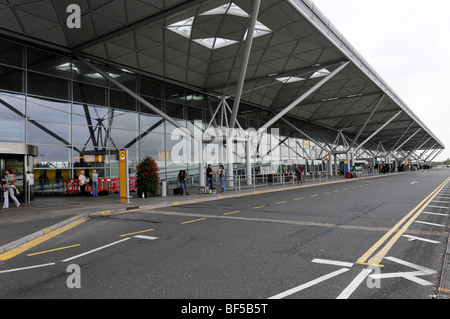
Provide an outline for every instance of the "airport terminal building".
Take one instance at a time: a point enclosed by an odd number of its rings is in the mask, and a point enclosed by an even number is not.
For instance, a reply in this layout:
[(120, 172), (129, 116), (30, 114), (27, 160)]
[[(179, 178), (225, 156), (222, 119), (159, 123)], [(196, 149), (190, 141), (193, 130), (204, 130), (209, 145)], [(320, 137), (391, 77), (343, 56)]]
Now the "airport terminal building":
[(67, 193), (67, 182), (77, 177), (81, 170), (89, 171), (96, 169), (101, 177), (116, 178), (119, 174), (119, 150), (128, 149), (131, 177), (138, 162), (149, 155), (158, 162), (162, 180), (173, 181), (180, 169), (187, 169), (194, 183), (203, 184), (206, 164), (225, 164), (230, 177), (293, 172), (300, 163), (310, 172), (325, 172), (329, 175), (341, 174), (352, 164), (375, 168), (388, 163), (395, 168), (427, 165), (445, 147), (309, 0), (193, 0), (157, 0), (153, 1), (121, 0), (52, 0), (15, 2), (0, 0), (0, 167), (3, 175), (5, 168), (13, 167), (22, 186), (28, 180), (36, 193)]

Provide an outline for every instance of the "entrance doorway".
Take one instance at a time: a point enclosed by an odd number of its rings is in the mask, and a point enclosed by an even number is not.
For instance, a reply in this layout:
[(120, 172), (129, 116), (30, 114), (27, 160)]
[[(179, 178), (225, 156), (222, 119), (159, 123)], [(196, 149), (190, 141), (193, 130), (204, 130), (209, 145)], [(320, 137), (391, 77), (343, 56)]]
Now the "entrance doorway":
[[(17, 180), (15, 185), (20, 194), (16, 196), (20, 203), (28, 203), (34, 199), (34, 194), (32, 185), (34, 184), (34, 172), (33, 170), (34, 158), (38, 153), (36, 147), (30, 145), (11, 143), (0, 143), (0, 173), (2, 180), (5, 176), (5, 170), (14, 171)], [(4, 192), (0, 190), (0, 204), (3, 205), (4, 199)]]

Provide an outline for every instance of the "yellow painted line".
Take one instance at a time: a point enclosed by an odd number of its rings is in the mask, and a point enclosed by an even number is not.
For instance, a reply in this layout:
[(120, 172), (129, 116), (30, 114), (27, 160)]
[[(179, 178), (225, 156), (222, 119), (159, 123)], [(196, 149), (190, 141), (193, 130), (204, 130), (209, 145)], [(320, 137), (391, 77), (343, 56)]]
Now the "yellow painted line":
[(139, 234), (152, 231), (155, 229), (147, 229), (149, 230), (144, 230), (140, 231), (127, 234), (120, 235), (119, 237), (123, 237), (130, 236), (137, 234)]
[(80, 244), (76, 244), (74, 245), (68, 246), (54, 249), (43, 251), (35, 253), (29, 254), (26, 256), (33, 256), (48, 253), (63, 250), (75, 247), (81, 246)]
[(223, 215), (229, 215), (238, 213), (241, 211), (236, 211), (232, 212), (226, 213)]
[(363, 262), (357, 262), (359, 261), (355, 262), (355, 264), (365, 265), (370, 266), (380, 267), (380, 268), (384, 267), (384, 265), (378, 264), (367, 263)]
[(263, 206), (258, 206), (252, 208), (255, 209), (266, 207), (268, 205), (261, 205)]
[(313, 194), (315, 195), (310, 195), (310, 197), (316, 197), (320, 195), (317, 194)]
[(302, 200), (305, 198), (303, 197), (294, 199), (295, 201)]
[(206, 218), (200, 218), (202, 219), (190, 220), (192, 221), (183, 222), (180, 224), (185, 224), (192, 223), (200, 221), (206, 220)]
[[(404, 217), (391, 229), (377, 242), (362, 256), (361, 256), (356, 263), (362, 263), (366, 262), (373, 253), (378, 249), (390, 238), (392, 234), (397, 233), (375, 256), (368, 261), (369, 263), (378, 264), (384, 257), (390, 249), (398, 239), (409, 227), (414, 221), (437, 195), (446, 184), (450, 181), (450, 177), (439, 186), (429, 195), (413, 209)], [(399, 228), (406, 222), (402, 229)]]
[(330, 192), (324, 192), (326, 193), (322, 193), (325, 195), (330, 194)]
[(275, 203), (278, 205), (279, 204), (287, 203), (287, 201), (283, 201)]
[(335, 193), (340, 192), (340, 190), (336, 190), (334, 191)]
[(438, 288), (438, 291), (449, 292), (450, 292), (450, 289)]
[(344, 188), (343, 190), (345, 191), (349, 189), (350, 188)]
[(51, 232), (47, 233), (44, 235), (9, 251), (6, 252), (0, 255), (0, 261), (8, 260), (34, 247), (52, 238), (79, 225), (87, 220), (87, 218), (81, 219), (71, 223), (61, 228)]

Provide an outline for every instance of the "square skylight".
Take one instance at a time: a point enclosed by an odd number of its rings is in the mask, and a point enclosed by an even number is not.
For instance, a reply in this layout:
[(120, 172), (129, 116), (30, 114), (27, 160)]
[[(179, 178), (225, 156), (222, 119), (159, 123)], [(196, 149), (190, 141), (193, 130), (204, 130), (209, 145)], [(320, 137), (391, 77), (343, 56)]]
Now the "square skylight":
[[(195, 24), (196, 17), (195, 16), (172, 24), (167, 27), (167, 29), (178, 34), (199, 44), (210, 49), (218, 49), (238, 43), (239, 41), (231, 39), (227, 39), (219, 37), (204, 38), (196, 39), (192, 38), (193, 29), (194, 27), (201, 29), (203, 26)], [(247, 18), (251, 16), (234, 3), (229, 3), (200, 14), (200, 16), (212, 16), (216, 15), (218, 16), (229, 15)], [(273, 31), (257, 20), (255, 28), (254, 38), (266, 35)], [(244, 42), (247, 38), (248, 30), (247, 30), (242, 40)], [(218, 24), (220, 23), (220, 19), (218, 19)]]

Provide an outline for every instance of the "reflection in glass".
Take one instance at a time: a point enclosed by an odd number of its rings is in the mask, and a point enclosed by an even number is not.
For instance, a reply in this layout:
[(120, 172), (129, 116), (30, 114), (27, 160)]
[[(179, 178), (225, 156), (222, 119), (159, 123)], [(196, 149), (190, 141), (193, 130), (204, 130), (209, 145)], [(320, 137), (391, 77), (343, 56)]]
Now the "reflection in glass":
[(10, 142), (25, 143), (25, 121), (18, 119), (4, 118), (0, 117), (0, 142)]
[(35, 145), (38, 146), (38, 156), (34, 158), (34, 168), (71, 168), (71, 149), (68, 147), (62, 147), (43, 145)]
[(98, 126), (103, 126), (107, 125), (109, 115), (107, 107), (101, 107), (93, 106), (85, 104), (81, 105), (82, 104), (73, 104), (73, 115), (72, 121), (74, 124), (78, 124)]
[(28, 118), (40, 120), (52, 121), (59, 122), (66, 122), (70, 123), (71, 119), (71, 103), (67, 102), (55, 101), (49, 99), (29, 97), (28, 100), (27, 114)]
[(36, 95), (50, 97), (67, 100), (69, 99), (69, 82), (60, 78), (53, 77), (41, 74), (34, 73), (32, 72), (28, 72), (28, 93)]
[(2, 39), (0, 39), (0, 63), (14, 66), (19, 67), (23, 67), (23, 48), (21, 45)]
[(51, 53), (50, 52), (28, 47), (27, 50), (27, 57), (28, 69), (52, 75), (60, 76), (61, 77), (70, 78), (71, 73), (72, 69), (72, 65), (69, 58)]
[(111, 89), (110, 92), (110, 106), (116, 108), (126, 110), (136, 111), (136, 100), (128, 94), (122, 91), (115, 90)]
[(24, 91), (23, 86), (24, 88), (23, 81), (23, 76), (24, 72), (21, 70), (9, 67), (3, 66), (0, 65), (0, 89), (11, 91), (23, 92)]
[(133, 112), (128, 112), (115, 109), (111, 109), (110, 125), (108, 125), (112, 128), (120, 128), (133, 130), (137, 130), (138, 128), (138, 117), (137, 113)]
[(106, 96), (107, 92), (106, 88), (74, 81), (73, 84), (73, 97), (74, 101), (82, 103), (98, 105), (106, 105)]
[(28, 121), (27, 138), (27, 143), (44, 144), (60, 144), (70, 146), (71, 144), (71, 133), (70, 135), (71, 128), (70, 124), (63, 124), (47, 122), (31, 120)]
[(25, 117), (25, 99), (24, 95), (2, 92), (0, 90), (0, 116), (14, 117), (18, 117), (22, 118)]

